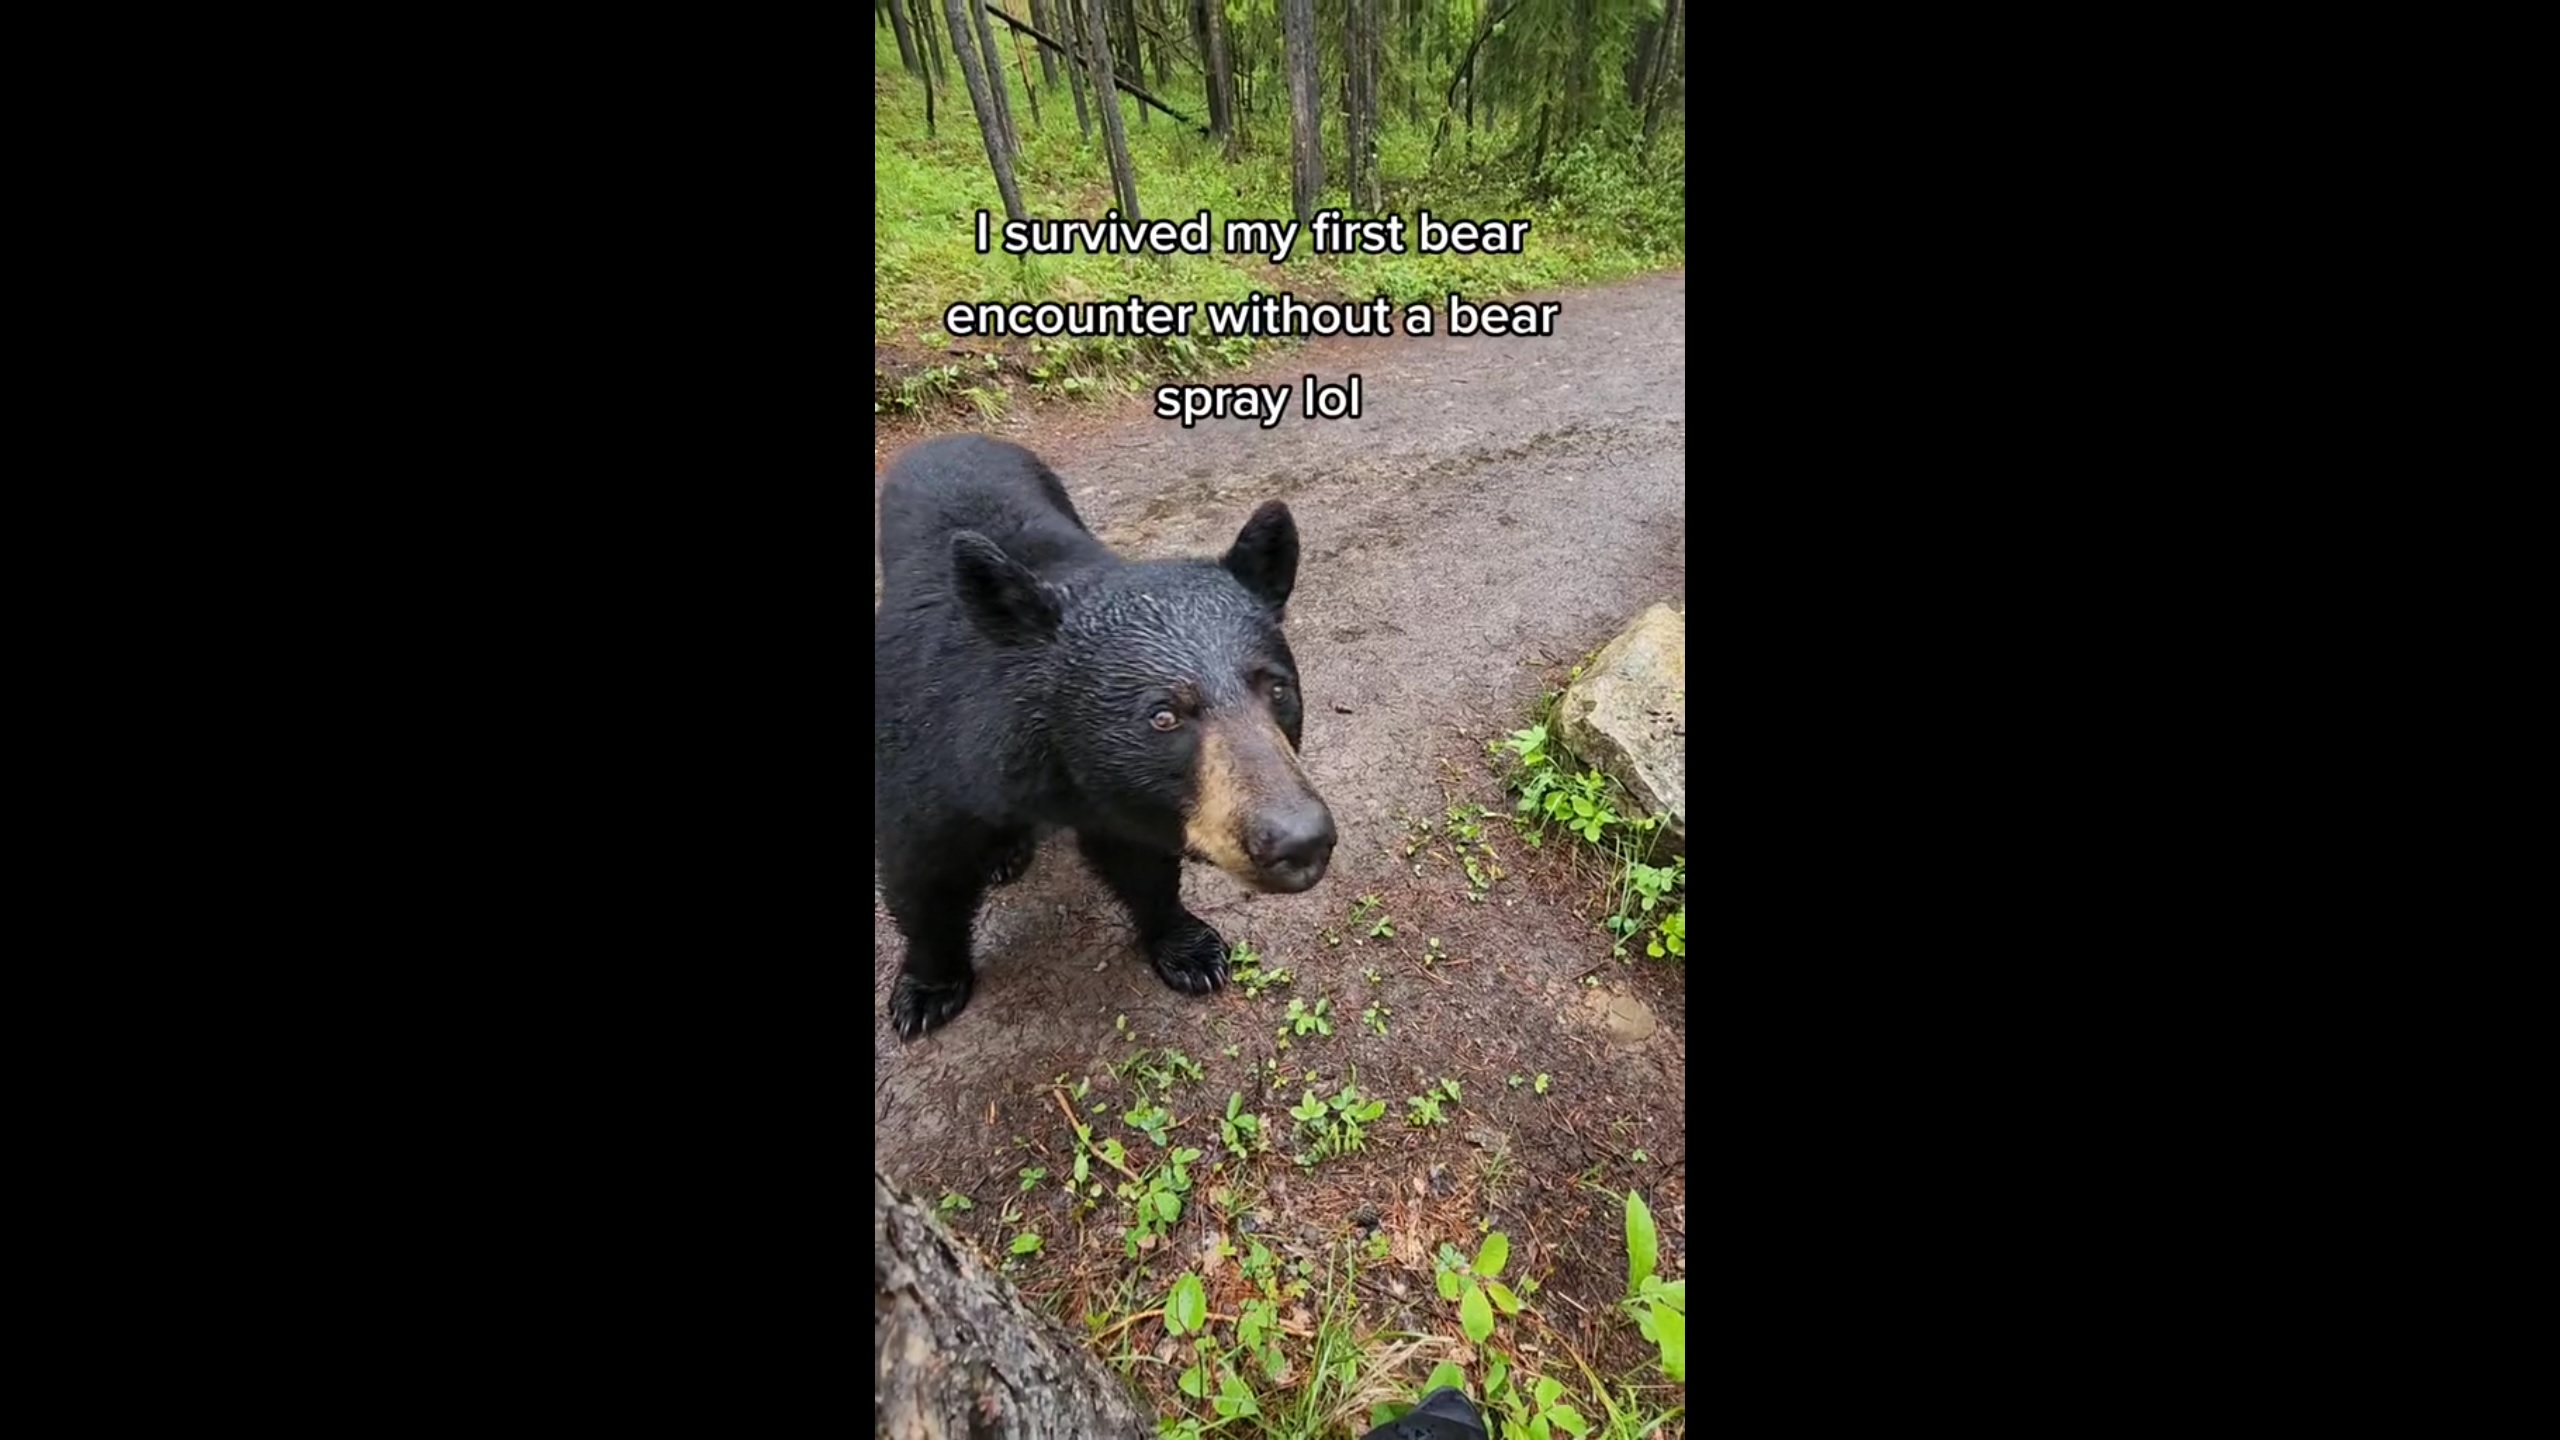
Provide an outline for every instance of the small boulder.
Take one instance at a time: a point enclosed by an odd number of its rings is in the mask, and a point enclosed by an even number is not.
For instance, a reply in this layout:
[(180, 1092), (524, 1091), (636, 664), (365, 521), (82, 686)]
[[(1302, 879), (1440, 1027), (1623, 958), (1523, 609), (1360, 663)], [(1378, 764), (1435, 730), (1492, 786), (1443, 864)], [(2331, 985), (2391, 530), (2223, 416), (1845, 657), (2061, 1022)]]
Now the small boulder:
[(1623, 784), (1647, 813), (1666, 813), (1671, 817), (1660, 836), (1659, 854), (1685, 854), (1685, 620), (1668, 606), (1656, 604), (1607, 645), (1564, 694), (1556, 710), (1556, 737), (1566, 751)]

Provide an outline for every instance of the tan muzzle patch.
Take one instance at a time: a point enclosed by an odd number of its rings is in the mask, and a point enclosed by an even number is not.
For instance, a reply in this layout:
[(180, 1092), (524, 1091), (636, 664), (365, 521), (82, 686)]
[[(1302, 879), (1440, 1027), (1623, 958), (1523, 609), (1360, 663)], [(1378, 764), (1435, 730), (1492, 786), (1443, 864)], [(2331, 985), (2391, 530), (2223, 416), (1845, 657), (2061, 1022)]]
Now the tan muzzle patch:
[(1258, 873), (1243, 842), (1243, 827), (1263, 797), (1283, 788), (1313, 793), (1284, 734), (1265, 714), (1212, 724), (1202, 734), (1195, 800), (1185, 819), (1184, 844), (1190, 852), (1240, 878), (1250, 880)]

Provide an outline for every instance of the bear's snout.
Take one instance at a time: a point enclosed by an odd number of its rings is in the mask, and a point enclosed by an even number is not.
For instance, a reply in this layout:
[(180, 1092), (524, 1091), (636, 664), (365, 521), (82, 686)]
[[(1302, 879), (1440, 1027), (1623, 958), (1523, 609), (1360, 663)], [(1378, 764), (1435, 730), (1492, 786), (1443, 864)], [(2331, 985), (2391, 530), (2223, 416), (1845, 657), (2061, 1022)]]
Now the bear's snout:
[(1260, 816), (1246, 828), (1245, 845), (1247, 855), (1269, 889), (1282, 893), (1299, 893), (1312, 887), (1323, 877), (1336, 842), (1335, 828), (1327, 808), (1311, 795), (1306, 803), (1272, 815)]

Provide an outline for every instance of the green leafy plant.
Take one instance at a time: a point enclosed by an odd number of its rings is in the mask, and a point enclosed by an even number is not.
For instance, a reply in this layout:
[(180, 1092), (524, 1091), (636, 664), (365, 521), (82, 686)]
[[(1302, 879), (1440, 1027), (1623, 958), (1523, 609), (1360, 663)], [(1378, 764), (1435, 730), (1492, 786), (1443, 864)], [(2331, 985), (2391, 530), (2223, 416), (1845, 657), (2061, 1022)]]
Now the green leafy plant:
[(1261, 1114), (1243, 1111), (1241, 1092), (1231, 1092), (1230, 1102), (1219, 1122), (1221, 1143), (1239, 1160), (1248, 1159), (1248, 1149), (1268, 1152), (1269, 1136)]
[(1378, 1035), (1385, 1036), (1389, 1033), (1388, 1020), (1392, 1013), (1390, 1009), (1381, 1002), (1373, 1002), (1363, 1012), (1362, 1021)]
[(1517, 1315), (1523, 1307), (1519, 1297), (1499, 1279), (1507, 1263), (1509, 1247), (1508, 1235), (1498, 1231), (1486, 1234), (1473, 1261), (1467, 1260), (1455, 1247), (1443, 1244), (1439, 1252), (1435, 1281), (1443, 1299), (1458, 1303), (1461, 1328), (1472, 1344), (1483, 1345), (1495, 1328), (1494, 1309), (1498, 1306), (1504, 1315)]
[(1446, 1118), (1443, 1112), (1443, 1103), (1457, 1103), (1460, 1093), (1459, 1081), (1444, 1078), (1438, 1086), (1422, 1094), (1408, 1099), (1408, 1124), (1417, 1128), (1445, 1124)]
[(1205, 1075), (1201, 1065), (1179, 1049), (1168, 1047), (1158, 1050), (1142, 1051), (1132, 1057), (1124, 1069), (1143, 1084), (1160, 1092), (1168, 1090), (1179, 1082), (1200, 1080)]
[(1172, 1117), (1162, 1106), (1150, 1103), (1141, 1105), (1123, 1115), (1124, 1123), (1144, 1133), (1161, 1149), (1168, 1144), (1168, 1128)]
[[(1589, 1434), (1589, 1423), (1574, 1406), (1565, 1403), (1565, 1386), (1551, 1377), (1529, 1377), (1525, 1386), (1519, 1378), (1505, 1374), (1499, 1387), (1489, 1378), (1487, 1388), (1493, 1406), (1504, 1419), (1506, 1435), (1530, 1437), (1534, 1440), (1550, 1440), (1558, 1434), (1580, 1437)], [(1495, 1360), (1497, 1367), (1506, 1362)]]
[(1635, 1317), (1643, 1337), (1657, 1346), (1662, 1373), (1671, 1381), (1685, 1383), (1685, 1280), (1665, 1282), (1654, 1272), (1657, 1259), (1657, 1234), (1654, 1222), (1639, 1193), (1629, 1190), (1626, 1203), (1626, 1241), (1629, 1258), (1629, 1293), (1624, 1305)]
[(1647, 941), (1647, 956), (1658, 959), (1670, 956), (1685, 957), (1685, 906), (1665, 916), (1658, 922), (1655, 935)]
[(1165, 1236), (1181, 1215), (1183, 1199), (1192, 1186), (1188, 1167), (1202, 1158), (1202, 1151), (1188, 1147), (1176, 1147), (1170, 1151), (1164, 1162), (1148, 1170), (1140, 1179), (1125, 1181), (1116, 1188), (1118, 1197), (1132, 1206), (1132, 1222), (1124, 1231), (1124, 1251), (1127, 1258), (1134, 1258), (1146, 1248), (1150, 1239)]
[(1231, 951), (1229, 970), (1231, 978), (1249, 999), (1259, 998), (1263, 992), (1274, 987), (1293, 983), (1293, 972), (1285, 967), (1263, 968), (1263, 957), (1241, 941)]
[(1333, 1033), (1329, 1017), (1330, 998), (1319, 998), (1311, 1009), (1303, 1000), (1294, 998), (1289, 1001), (1280, 1033), (1284, 1038), (1292, 1033), (1300, 1037), (1312, 1034), (1329, 1036)]
[(1299, 1123), (1310, 1142), (1310, 1148), (1296, 1158), (1302, 1167), (1361, 1149), (1367, 1129), (1384, 1115), (1385, 1100), (1365, 1097), (1355, 1084), (1347, 1083), (1331, 1098), (1320, 1097), (1312, 1088), (1304, 1092), (1304, 1100), (1289, 1112)]
[(936, 1204), (937, 1213), (946, 1215), (967, 1211), (974, 1208), (974, 1203), (968, 1196), (955, 1192), (947, 1192)]

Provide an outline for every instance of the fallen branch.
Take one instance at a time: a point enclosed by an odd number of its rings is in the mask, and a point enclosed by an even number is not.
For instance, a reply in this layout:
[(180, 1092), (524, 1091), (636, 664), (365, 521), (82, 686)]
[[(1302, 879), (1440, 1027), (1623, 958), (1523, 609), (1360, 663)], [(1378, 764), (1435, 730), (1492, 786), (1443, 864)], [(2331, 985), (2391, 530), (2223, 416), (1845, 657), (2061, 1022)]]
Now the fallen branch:
[(1123, 1162), (1112, 1160), (1109, 1155), (1089, 1140), (1090, 1127), (1078, 1118), (1069, 1102), (1066, 1092), (1061, 1088), (1053, 1088), (1053, 1095), (1062, 1111), (1068, 1118), (1086, 1152), (1110, 1165), (1132, 1181), (1143, 1184), (1143, 1177), (1133, 1171)]

